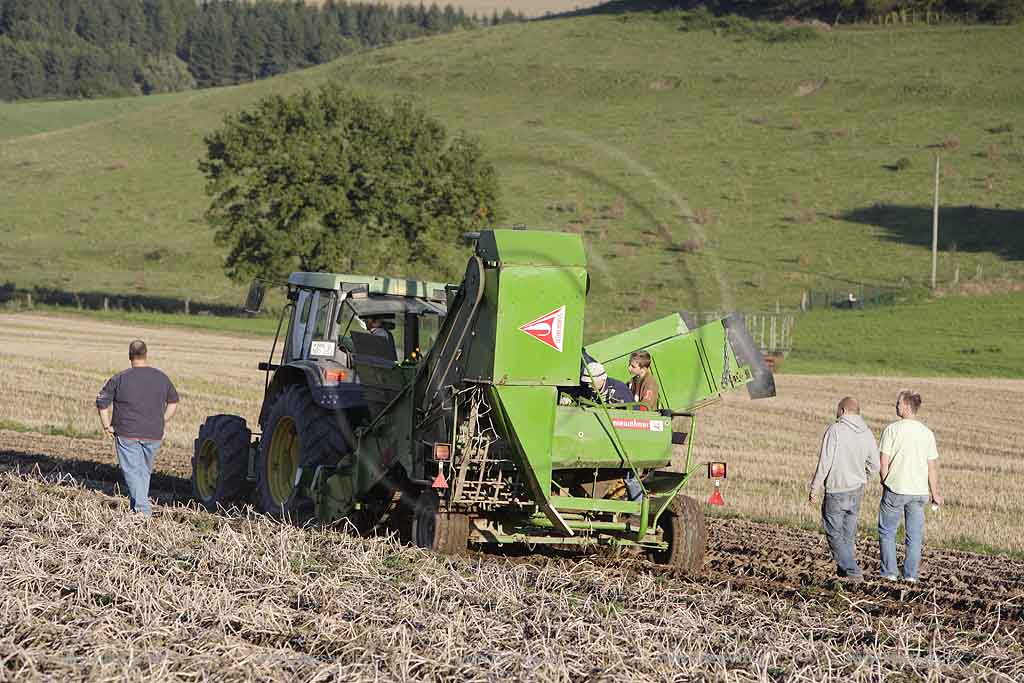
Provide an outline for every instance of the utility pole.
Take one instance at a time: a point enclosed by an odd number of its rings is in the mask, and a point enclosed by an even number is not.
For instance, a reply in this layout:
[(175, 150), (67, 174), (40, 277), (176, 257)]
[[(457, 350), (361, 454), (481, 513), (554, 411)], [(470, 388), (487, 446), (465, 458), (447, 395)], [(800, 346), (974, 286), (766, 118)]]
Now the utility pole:
[(932, 255), (931, 288), (934, 292), (936, 286), (937, 255), (938, 237), (939, 188), (940, 168), (940, 157), (936, 153), (935, 164), (935, 178), (933, 208), (933, 216)]

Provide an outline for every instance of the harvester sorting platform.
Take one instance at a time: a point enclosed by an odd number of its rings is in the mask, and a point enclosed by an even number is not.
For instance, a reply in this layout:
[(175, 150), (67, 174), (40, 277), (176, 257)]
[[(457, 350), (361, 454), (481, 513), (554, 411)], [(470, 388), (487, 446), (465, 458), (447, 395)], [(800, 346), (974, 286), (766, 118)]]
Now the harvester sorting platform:
[[(463, 552), (471, 544), (616, 545), (645, 550), (655, 561), (695, 570), (703, 564), (706, 535), (701, 505), (679, 492), (700, 466), (693, 459), (697, 410), (719, 399), (721, 393), (746, 386), (754, 399), (775, 395), (773, 378), (738, 314), (692, 329), (676, 314), (587, 346), (589, 356), (602, 362), (611, 375), (624, 377), (631, 351), (647, 349), (659, 387), (659, 411), (642, 411), (637, 404), (608, 404), (595, 396), (560, 405), (560, 395), (579, 389), (582, 363), (584, 309), (588, 280), (583, 244), (577, 235), (526, 230), (494, 230), (474, 235), (475, 250), (460, 285), (323, 273), (292, 273), (280, 328), (288, 321), (279, 354), (276, 337), (268, 361), (260, 366), (268, 375), (257, 437), (239, 416), (218, 415), (207, 418), (195, 443), (193, 482), (196, 497), (211, 509), (248, 500), (268, 514), (295, 520), (351, 524), (364, 533), (391, 527), (417, 546), (449, 553)], [(615, 497), (616, 483), (631, 474), (641, 481), (644, 495), (635, 501)], [(668, 471), (674, 444), (685, 444), (687, 456), (683, 472)], [(674, 433), (673, 418), (687, 429)]]

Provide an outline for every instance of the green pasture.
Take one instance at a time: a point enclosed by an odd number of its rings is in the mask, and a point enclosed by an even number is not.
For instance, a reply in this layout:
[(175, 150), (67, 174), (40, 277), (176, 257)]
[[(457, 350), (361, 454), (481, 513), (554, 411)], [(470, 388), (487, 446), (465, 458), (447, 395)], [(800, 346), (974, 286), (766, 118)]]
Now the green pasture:
[[(1021, 28), (838, 29), (810, 41), (771, 43), (708, 32), (682, 32), (676, 19), (644, 14), (613, 14), (515, 24), (412, 41), (251, 85), (129, 100), (0, 104), (0, 185), (4, 188), (0, 227), (0, 280), (77, 291), (152, 294), (221, 303), (242, 301), (245, 286), (226, 281), (203, 214), (207, 201), (196, 165), (204, 149), (202, 138), (231, 114), (265, 96), (336, 81), (381, 97), (412, 95), (450, 128), (479, 135), (500, 172), (506, 223), (580, 232), (587, 244), (593, 278), (586, 332), (591, 339), (674, 310), (796, 307), (805, 288), (846, 287), (855, 283), (918, 287), (928, 279), (934, 156), (942, 155), (939, 279), (1019, 279), (1024, 273), (1024, 62), (1020, 61)], [(828, 362), (828, 354), (803, 356), (828, 340), (829, 313), (802, 319), (791, 369), (810, 372)], [(1010, 346), (994, 342), (963, 358), (963, 368), (995, 368), (984, 348)], [(405, 275), (405, 264), (395, 262), (392, 275)]]
[(807, 373), (836, 373), (862, 375), (1024, 377), (1024, 291), (1008, 294), (969, 297), (953, 296), (863, 310), (812, 311), (799, 317), (795, 326), (793, 351), (780, 368), (784, 372)]

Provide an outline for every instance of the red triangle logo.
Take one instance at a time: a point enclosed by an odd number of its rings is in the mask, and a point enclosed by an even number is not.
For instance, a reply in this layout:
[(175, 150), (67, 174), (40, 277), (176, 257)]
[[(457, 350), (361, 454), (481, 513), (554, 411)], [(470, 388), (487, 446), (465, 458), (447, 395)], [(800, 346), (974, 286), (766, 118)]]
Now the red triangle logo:
[(563, 352), (563, 342), (566, 307), (563, 306), (521, 326), (520, 330), (535, 338), (559, 352)]

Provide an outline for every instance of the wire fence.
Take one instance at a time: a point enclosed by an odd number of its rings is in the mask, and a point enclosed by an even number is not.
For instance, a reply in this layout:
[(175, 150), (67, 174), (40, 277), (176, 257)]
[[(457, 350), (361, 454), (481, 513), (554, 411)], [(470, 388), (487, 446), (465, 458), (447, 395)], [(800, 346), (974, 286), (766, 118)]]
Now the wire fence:
[(800, 311), (807, 311), (821, 309), (846, 308), (850, 309), (892, 304), (895, 300), (897, 292), (894, 288), (862, 284), (827, 289), (807, 290), (803, 293), (800, 304)]
[[(754, 343), (765, 356), (782, 357), (792, 349), (793, 333), (797, 314), (790, 312), (751, 312), (743, 313), (747, 328), (750, 333)], [(701, 325), (727, 316), (728, 313), (719, 311), (686, 312), (687, 318), (696, 325)]]

